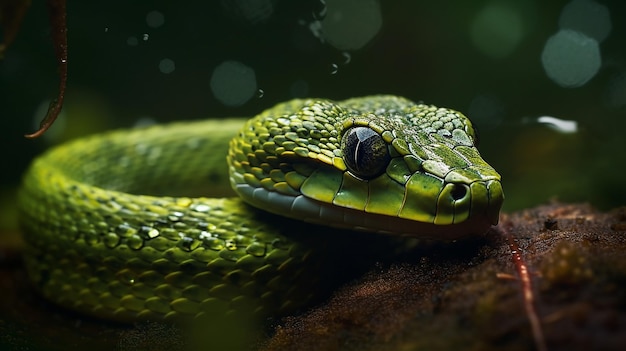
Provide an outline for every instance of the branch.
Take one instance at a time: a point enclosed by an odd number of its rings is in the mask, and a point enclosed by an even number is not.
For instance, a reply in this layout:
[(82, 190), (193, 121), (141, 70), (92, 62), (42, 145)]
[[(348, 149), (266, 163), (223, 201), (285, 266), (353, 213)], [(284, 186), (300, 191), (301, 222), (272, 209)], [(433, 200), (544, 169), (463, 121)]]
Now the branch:
[(50, 104), (46, 115), (41, 122), (38, 130), (31, 134), (26, 134), (25, 137), (31, 139), (39, 137), (45, 133), (57, 118), (61, 111), (63, 103), (67, 82), (67, 37), (66, 14), (66, 4), (65, 0), (47, 0), (49, 18), (52, 31), (52, 39), (54, 44), (60, 78), (59, 91), (57, 96)]

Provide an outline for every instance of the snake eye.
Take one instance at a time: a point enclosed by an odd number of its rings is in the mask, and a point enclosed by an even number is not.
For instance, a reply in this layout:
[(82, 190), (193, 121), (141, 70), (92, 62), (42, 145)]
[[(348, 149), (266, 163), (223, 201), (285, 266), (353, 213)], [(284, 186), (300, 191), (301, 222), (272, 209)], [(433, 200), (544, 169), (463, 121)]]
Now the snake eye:
[(352, 127), (343, 136), (341, 143), (341, 147), (344, 157), (344, 161), (349, 171), (354, 175), (363, 179), (370, 179), (382, 174), (385, 170), (390, 160), (387, 144), (378, 133), (371, 129), (366, 127)]

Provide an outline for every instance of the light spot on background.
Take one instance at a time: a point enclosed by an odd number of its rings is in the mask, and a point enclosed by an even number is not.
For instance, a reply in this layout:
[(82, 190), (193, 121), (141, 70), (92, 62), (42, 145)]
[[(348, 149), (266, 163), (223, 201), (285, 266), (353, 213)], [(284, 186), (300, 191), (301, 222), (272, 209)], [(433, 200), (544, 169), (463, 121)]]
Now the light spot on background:
[(513, 9), (500, 4), (492, 3), (480, 11), (474, 18), (470, 26), (470, 33), (471, 39), (476, 48), (486, 55), (497, 59), (506, 57), (513, 52), (520, 43), (524, 33), (523, 22), (520, 14)]
[(555, 117), (549, 116), (541, 116), (537, 118), (537, 123), (543, 124), (552, 129), (561, 133), (567, 134), (576, 133), (578, 130), (578, 124), (576, 121), (560, 119)]
[(172, 73), (175, 69), (175, 62), (172, 60), (168, 58), (163, 58), (159, 63), (159, 71), (162, 73), (167, 74)]
[(609, 106), (615, 108), (620, 108), (626, 106), (626, 72), (619, 72), (610, 79), (607, 89), (607, 95), (606, 93), (607, 101)]
[(290, 93), (292, 97), (297, 98), (304, 97), (308, 95), (309, 91), (309, 87), (308, 83), (304, 80), (297, 80), (291, 85), (290, 89)]
[(272, 16), (274, 12), (274, 7), (273, 0), (222, 0), (221, 2), (223, 7), (234, 16), (252, 24), (264, 22)]
[(133, 125), (134, 128), (141, 128), (151, 126), (157, 124), (157, 122), (153, 117), (149, 116), (139, 116)]
[(326, 2), (326, 16), (321, 22), (320, 32), (324, 39), (332, 46), (340, 50), (356, 50), (361, 48), (371, 41), (380, 30), (382, 26), (382, 17), (378, 1), (374, 0), (334, 0)]
[(146, 22), (148, 26), (152, 28), (156, 28), (161, 27), (164, 23), (164, 16), (161, 12), (157, 11), (150, 11), (146, 16)]
[(557, 84), (561, 86), (570, 88), (579, 87), (585, 84), (596, 75), (600, 68), (601, 64), (601, 56), (598, 44), (596, 40), (582, 33), (567, 29), (560, 31), (548, 39), (544, 47), (541, 57), (542, 64), (549, 78)]
[(137, 37), (133, 36), (129, 36), (131, 37), (128, 37), (127, 42), (126, 40), (127, 45), (132, 46), (136, 46), (138, 45), (138, 41)]
[(224, 104), (230, 106), (241, 106), (253, 97), (257, 92), (257, 85), (255, 73), (253, 69), (237, 61), (225, 61), (216, 67), (213, 72), (210, 82), (211, 89), (215, 98)]
[(559, 27), (562, 29), (569, 29), (583, 33), (588, 36), (593, 38), (601, 43), (610, 33), (612, 25), (608, 8), (605, 6), (590, 0), (573, 0), (563, 8), (559, 21)]
[(501, 100), (494, 95), (489, 93), (475, 96), (470, 103), (467, 113), (469, 117), (479, 130), (484, 130), (493, 129), (500, 124), (504, 116), (505, 108)]

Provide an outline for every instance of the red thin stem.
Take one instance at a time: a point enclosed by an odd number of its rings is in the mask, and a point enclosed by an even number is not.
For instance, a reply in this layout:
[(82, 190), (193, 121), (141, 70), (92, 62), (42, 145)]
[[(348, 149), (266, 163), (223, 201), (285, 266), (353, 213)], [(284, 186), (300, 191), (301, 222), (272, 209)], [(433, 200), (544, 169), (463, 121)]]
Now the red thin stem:
[(527, 264), (522, 258), (521, 251), (515, 239), (511, 233), (512, 224), (507, 220), (504, 224), (500, 224), (496, 228), (497, 231), (506, 238), (512, 255), (512, 260), (516, 268), (516, 271), (520, 279), (523, 295), (524, 306), (527, 317), (530, 323), (535, 345), (538, 351), (547, 351), (547, 347), (545, 343), (545, 339), (543, 333), (540, 320), (537, 313), (535, 305), (535, 296)]

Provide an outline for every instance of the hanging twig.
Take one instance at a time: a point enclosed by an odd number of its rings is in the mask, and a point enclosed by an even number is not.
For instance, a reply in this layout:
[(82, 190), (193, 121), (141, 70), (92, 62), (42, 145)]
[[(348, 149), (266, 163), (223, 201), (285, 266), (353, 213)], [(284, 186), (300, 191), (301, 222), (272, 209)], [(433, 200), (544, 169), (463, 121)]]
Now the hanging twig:
[(48, 9), (53, 43), (54, 43), (57, 62), (60, 77), (59, 92), (57, 96), (50, 104), (46, 115), (41, 122), (38, 130), (31, 134), (26, 134), (25, 138), (36, 138), (42, 135), (53, 123), (57, 118), (61, 111), (63, 104), (67, 81), (67, 37), (66, 14), (66, 4), (65, 0), (47, 0)]

